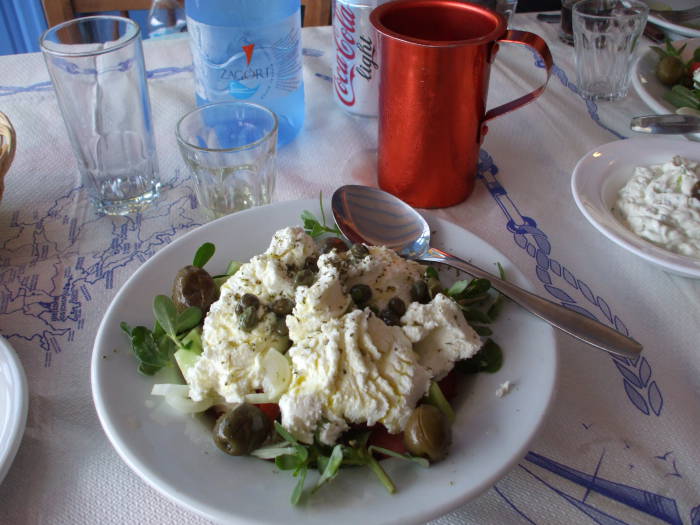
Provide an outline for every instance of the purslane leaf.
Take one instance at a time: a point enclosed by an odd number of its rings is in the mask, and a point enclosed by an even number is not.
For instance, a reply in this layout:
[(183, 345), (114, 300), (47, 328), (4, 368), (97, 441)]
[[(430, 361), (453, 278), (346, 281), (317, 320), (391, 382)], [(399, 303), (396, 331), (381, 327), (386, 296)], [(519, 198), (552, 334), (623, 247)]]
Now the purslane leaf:
[(194, 256), (192, 265), (198, 267), (203, 268), (206, 264), (213, 256), (215, 252), (215, 245), (210, 242), (206, 242), (199, 247)]

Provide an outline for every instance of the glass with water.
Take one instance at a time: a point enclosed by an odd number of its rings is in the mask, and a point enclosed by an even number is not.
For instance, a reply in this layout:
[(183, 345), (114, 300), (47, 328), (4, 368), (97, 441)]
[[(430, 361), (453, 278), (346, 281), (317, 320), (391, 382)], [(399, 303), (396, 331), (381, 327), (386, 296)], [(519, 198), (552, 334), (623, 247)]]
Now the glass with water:
[(222, 102), (200, 107), (186, 114), (177, 124), (176, 135), (183, 159), (194, 177), (195, 189), (199, 202), (213, 219), (227, 214), (260, 205), (269, 203), (274, 189), (276, 151), (278, 139), (278, 121), (275, 113), (262, 106), (247, 102)]
[(150, 106), (139, 26), (130, 19), (111, 16), (95, 16), (72, 20), (49, 29), (42, 35), (40, 43), (58, 102), (77, 161), (83, 185), (87, 188), (99, 212), (116, 215), (123, 215), (138, 211), (158, 197), (160, 186)]

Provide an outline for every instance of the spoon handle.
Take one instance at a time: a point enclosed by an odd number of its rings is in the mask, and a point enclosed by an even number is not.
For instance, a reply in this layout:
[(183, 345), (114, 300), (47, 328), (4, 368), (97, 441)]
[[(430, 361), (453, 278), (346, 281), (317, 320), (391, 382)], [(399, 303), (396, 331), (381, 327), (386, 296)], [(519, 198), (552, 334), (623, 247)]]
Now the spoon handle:
[(420, 256), (420, 260), (428, 262), (438, 262), (461, 270), (475, 277), (487, 279), (491, 282), (492, 287), (524, 308), (555, 327), (587, 343), (604, 350), (626, 357), (637, 357), (642, 350), (642, 345), (632, 339), (601, 323), (560, 305), (533, 294), (513, 284), (503, 280), (453, 255), (431, 247), (424, 255)]

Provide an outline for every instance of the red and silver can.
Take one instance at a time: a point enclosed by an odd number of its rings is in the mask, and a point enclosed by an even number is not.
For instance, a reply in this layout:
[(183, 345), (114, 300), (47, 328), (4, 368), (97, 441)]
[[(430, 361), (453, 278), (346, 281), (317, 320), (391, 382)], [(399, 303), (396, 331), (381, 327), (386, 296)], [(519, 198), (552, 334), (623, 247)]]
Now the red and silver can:
[(379, 55), (376, 32), (369, 20), (370, 13), (378, 5), (385, 2), (381, 0), (335, 0), (333, 23), (335, 58), (333, 65), (333, 83), (334, 97), (342, 108), (353, 114), (370, 117), (378, 117)]

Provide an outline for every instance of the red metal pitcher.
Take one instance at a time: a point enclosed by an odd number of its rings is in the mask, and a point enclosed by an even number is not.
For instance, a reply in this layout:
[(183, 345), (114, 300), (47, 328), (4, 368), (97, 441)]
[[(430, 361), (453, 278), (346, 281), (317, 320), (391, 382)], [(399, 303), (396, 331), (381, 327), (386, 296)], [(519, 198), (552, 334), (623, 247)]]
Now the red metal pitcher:
[(551, 54), (543, 39), (529, 32), (507, 29), (505, 18), (482, 6), (456, 0), (396, 0), (376, 8), (369, 17), (378, 32), (382, 64), (379, 97), (378, 185), (414, 206), (425, 208), (447, 207), (464, 201), (473, 190), (476, 174), (479, 148), (486, 132), (485, 122), (531, 102), (543, 92), (547, 81), (534, 91), (486, 112), (490, 67), (500, 43), (522, 44), (533, 48), (543, 59), (548, 81), (552, 63)]

